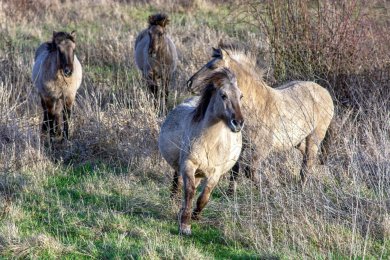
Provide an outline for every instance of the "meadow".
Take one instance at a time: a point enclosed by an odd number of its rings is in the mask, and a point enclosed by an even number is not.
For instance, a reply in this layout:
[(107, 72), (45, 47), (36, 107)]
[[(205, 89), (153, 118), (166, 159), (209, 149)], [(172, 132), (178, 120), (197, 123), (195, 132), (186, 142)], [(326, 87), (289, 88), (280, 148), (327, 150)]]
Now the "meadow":
[[(247, 259), (348, 259), (353, 258), (390, 259), (390, 44), (390, 6), (388, 1), (329, 0), (321, 1), (298, 0), (292, 1), (242, 0), (238, 1), (178, 0), (136, 1), (92, 0), (84, 1), (36, 0), (1, 0), (0, 5), (0, 258), (56, 258), (139, 259)], [(258, 67), (266, 72), (265, 80), (274, 87), (291, 80), (314, 80), (331, 92), (336, 109), (327, 160), (324, 165), (317, 165), (308, 186), (303, 190), (299, 189), (299, 172), (302, 156), (294, 149), (285, 153), (276, 153), (261, 164), (262, 186), (258, 187), (241, 175), (234, 196), (227, 196), (228, 174), (220, 181), (199, 221), (193, 223), (192, 237), (178, 236), (177, 214), (181, 206), (180, 201), (170, 199), (170, 188), (173, 172), (158, 152), (157, 141), (160, 126), (164, 118), (158, 115), (145, 83), (134, 63), (133, 51), (136, 34), (146, 27), (148, 15), (161, 11), (170, 15), (169, 32), (178, 49), (179, 57), (177, 76), (171, 90), (168, 104), (169, 110), (191, 95), (186, 89), (186, 80), (211, 58), (212, 47), (217, 47), (219, 40), (234, 42), (240, 49), (257, 58)], [(69, 141), (48, 146), (41, 137), (42, 110), (37, 92), (30, 81), (35, 49), (43, 42), (50, 40), (53, 32), (77, 30), (76, 53), (83, 67), (83, 81), (77, 96)]]

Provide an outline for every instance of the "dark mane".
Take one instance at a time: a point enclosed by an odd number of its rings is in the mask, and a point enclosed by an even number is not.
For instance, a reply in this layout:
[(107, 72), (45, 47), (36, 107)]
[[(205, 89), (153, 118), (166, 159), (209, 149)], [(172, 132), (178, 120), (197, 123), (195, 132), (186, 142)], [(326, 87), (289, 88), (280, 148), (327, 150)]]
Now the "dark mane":
[(71, 40), (72, 42), (76, 42), (75, 41), (74, 37), (70, 34), (66, 32), (56, 32), (55, 35), (54, 34), (51, 42), (47, 42), (48, 46), (49, 53), (50, 52), (55, 51), (57, 47), (55, 46), (57, 46), (56, 42), (60, 42), (66, 40)]
[(150, 27), (154, 25), (159, 25), (163, 27), (164, 27), (169, 24), (170, 21), (168, 15), (164, 13), (159, 13), (149, 16), (148, 20), (149, 26)]
[(223, 67), (213, 73), (208, 77), (203, 80), (202, 85), (205, 85), (201, 93), (201, 96), (198, 104), (193, 113), (193, 119), (192, 117), (193, 122), (199, 122), (203, 119), (205, 115), (211, 99), (215, 92), (217, 90), (222, 87), (224, 79), (228, 79), (231, 82), (233, 82), (235, 78), (234, 74), (227, 68)]
[(202, 92), (198, 105), (194, 111), (193, 118), (192, 117), (193, 122), (200, 122), (204, 117), (211, 99), (211, 98), (216, 90), (214, 84), (208, 84), (202, 91)]

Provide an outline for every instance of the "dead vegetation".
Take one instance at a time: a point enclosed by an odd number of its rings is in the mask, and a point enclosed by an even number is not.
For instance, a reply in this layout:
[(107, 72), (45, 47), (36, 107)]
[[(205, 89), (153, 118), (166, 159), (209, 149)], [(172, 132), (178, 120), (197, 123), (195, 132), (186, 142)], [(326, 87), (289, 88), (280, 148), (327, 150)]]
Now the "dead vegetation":
[[(301, 159), (299, 153), (276, 154), (262, 164), (263, 185), (258, 190), (246, 178), (240, 178), (237, 194), (232, 198), (226, 197), (227, 180), (222, 180), (205, 218), (199, 222), (199, 227), (216, 227), (225, 241), (236, 241), (239, 248), (256, 251), (260, 256), (308, 257), (362, 257), (385, 258), (389, 256), (390, 186), (390, 110), (389, 33), (389, 6), (387, 1), (304, 1), (244, 1), (231, 3), (202, 1), (174, 1), (130, 1), (49, 1), (19, 1), (2, 1), (0, 6), (0, 255), (18, 257), (41, 257), (43, 250), (58, 258), (72, 252), (90, 255), (98, 249), (90, 245), (83, 251), (83, 245), (69, 243), (54, 230), (42, 225), (37, 231), (25, 227), (30, 196), (41, 196), (41, 208), (46, 209), (47, 189), (50, 178), (64, 175), (71, 177), (67, 171), (82, 165), (105, 166), (110, 186), (120, 198), (128, 198), (128, 203), (120, 204), (120, 209), (104, 213), (100, 221), (105, 221), (135, 211), (155, 213), (156, 219), (176, 223), (177, 204), (167, 203), (171, 178), (169, 168), (159, 155), (156, 140), (162, 118), (157, 117), (145, 85), (135, 67), (133, 59), (133, 43), (137, 32), (144, 27), (146, 19), (152, 11), (159, 10), (173, 13), (170, 32), (179, 52), (178, 79), (169, 101), (171, 108), (187, 96), (185, 82), (210, 56), (212, 46), (216, 46), (220, 38), (245, 43), (248, 52), (259, 57), (259, 64), (270, 72), (275, 85), (294, 79), (315, 80), (332, 92), (337, 110), (334, 122), (334, 134), (327, 164), (318, 167), (309, 187), (303, 192), (297, 189), (296, 176)], [(74, 112), (70, 141), (50, 148), (41, 140), (39, 123), (41, 114), (38, 97), (30, 81), (34, 49), (56, 29), (76, 29), (79, 36), (78, 54), (85, 72)], [(122, 224), (111, 228), (139, 234), (139, 240), (146, 241), (141, 256), (173, 258), (187, 249), (191, 256), (208, 258), (193, 244), (169, 248), (162, 227), (146, 236), (143, 226), (137, 231)], [(108, 192), (103, 178), (97, 184), (92, 177), (83, 187), (97, 197)], [(74, 207), (61, 208), (59, 215), (83, 210), (85, 206)], [(126, 174), (127, 178), (117, 177), (116, 169)], [(155, 204), (148, 201), (149, 196), (155, 200)], [(131, 235), (121, 238), (129, 241)], [(175, 4), (181, 6), (176, 12)], [(128, 194), (133, 189), (138, 192)]]

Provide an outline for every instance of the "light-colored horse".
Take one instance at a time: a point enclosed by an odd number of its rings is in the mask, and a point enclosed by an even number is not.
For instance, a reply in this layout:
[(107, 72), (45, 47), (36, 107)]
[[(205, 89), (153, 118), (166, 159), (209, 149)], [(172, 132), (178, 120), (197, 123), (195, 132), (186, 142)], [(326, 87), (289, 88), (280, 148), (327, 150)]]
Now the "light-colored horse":
[(177, 65), (177, 52), (174, 44), (167, 32), (166, 27), (170, 21), (167, 15), (159, 13), (148, 17), (149, 27), (141, 32), (136, 38), (135, 47), (135, 60), (137, 67), (141, 70), (143, 77), (146, 81), (150, 90), (154, 97), (156, 106), (160, 103), (160, 109), (165, 112), (168, 99), (169, 91), (169, 85), (173, 78)]
[[(203, 80), (223, 66), (232, 70), (236, 75), (240, 89), (246, 97), (242, 107), (248, 123), (243, 134), (245, 142), (243, 152), (243, 157), (250, 162), (245, 170), (246, 175), (257, 183), (259, 180), (255, 171), (260, 161), (266, 158), (271, 151), (283, 151), (295, 146), (303, 153), (303, 160), (300, 173), (302, 186), (306, 183), (307, 173), (311, 171), (320, 145), (328, 129), (334, 113), (333, 101), (328, 91), (316, 83), (307, 81), (293, 81), (275, 89), (270, 87), (264, 82), (261, 71), (256, 70), (255, 60), (240, 52), (232, 50), (229, 52), (223, 48), (215, 49), (211, 60), (192, 76), (188, 82), (188, 89), (193, 92), (200, 92), (203, 88)], [(231, 192), (235, 186), (234, 180), (239, 168), (237, 163), (233, 169), (232, 180), (229, 190)]]
[(69, 138), (69, 126), (68, 121), (70, 120), (71, 112), (77, 91), (81, 85), (82, 77), (82, 67), (74, 52), (76, 47), (75, 42), (75, 31), (69, 33), (63, 32), (53, 32), (52, 41), (41, 44), (35, 54), (35, 61), (32, 72), (32, 80), (35, 87), (36, 87), (41, 98), (41, 102), (44, 112), (42, 127), (43, 135), (50, 131), (50, 137), (60, 139)]
[[(169, 113), (161, 128), (159, 139), (159, 148), (161, 153), (166, 160), (175, 170), (176, 180), (178, 171), (184, 180), (184, 194), (183, 208), (179, 214), (180, 218), (179, 225), (180, 233), (187, 235), (191, 234), (190, 218), (197, 219), (208, 201), (211, 193), (222, 175), (231, 169), (238, 159), (241, 151), (242, 143), (241, 131), (244, 121), (241, 111), (241, 92), (237, 86), (236, 78), (229, 69), (221, 68), (212, 73), (201, 83), (203, 87), (201, 97), (197, 97), (187, 100)], [(201, 178), (205, 178), (203, 189), (197, 201), (196, 207), (191, 215), (192, 202), (196, 187), (199, 183)]]

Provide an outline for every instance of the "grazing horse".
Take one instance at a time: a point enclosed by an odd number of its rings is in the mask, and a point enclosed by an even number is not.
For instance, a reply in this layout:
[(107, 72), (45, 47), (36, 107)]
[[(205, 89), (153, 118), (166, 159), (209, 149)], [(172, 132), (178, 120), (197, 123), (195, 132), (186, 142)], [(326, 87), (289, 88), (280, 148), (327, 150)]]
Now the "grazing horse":
[(32, 80), (39, 93), (44, 113), (42, 127), (42, 133), (45, 134), (49, 131), (51, 139), (55, 138), (61, 140), (69, 138), (69, 126), (68, 122), (70, 119), (72, 107), (75, 100), (76, 93), (82, 81), (82, 67), (74, 52), (76, 47), (75, 42), (75, 38), (76, 34), (73, 30), (70, 34), (65, 32), (53, 32), (52, 41), (41, 44), (35, 54), (35, 61), (32, 72)]
[(149, 27), (141, 32), (136, 38), (135, 47), (135, 61), (137, 66), (142, 73), (143, 77), (146, 81), (149, 89), (154, 96), (156, 108), (160, 105), (161, 111), (165, 112), (168, 99), (169, 89), (169, 84), (173, 78), (177, 65), (177, 52), (174, 44), (167, 32), (166, 27), (169, 23), (168, 15), (159, 13), (154, 15), (149, 16)]
[[(260, 72), (256, 70), (255, 60), (240, 52), (232, 50), (228, 51), (222, 48), (214, 49), (211, 60), (192, 76), (187, 83), (189, 90), (196, 93), (203, 89), (203, 81), (222, 67), (226, 67), (232, 70), (236, 75), (240, 89), (247, 98), (243, 104), (243, 111), (247, 118), (247, 124), (243, 136), (244, 141), (243, 158), (250, 163), (245, 168), (245, 174), (258, 184), (259, 180), (255, 173), (260, 161), (265, 159), (271, 151), (283, 151), (295, 146), (303, 153), (303, 160), (300, 173), (302, 187), (307, 182), (307, 173), (311, 172), (320, 145), (328, 129), (334, 113), (334, 107), (332, 99), (328, 91), (316, 83), (307, 81), (293, 81), (274, 89), (268, 86), (264, 81)], [(233, 191), (236, 185), (234, 181), (239, 169), (239, 163), (233, 167), (229, 192)]]
[[(178, 171), (184, 180), (184, 197), (183, 206), (179, 215), (179, 229), (181, 234), (191, 235), (190, 219), (198, 219), (199, 215), (208, 202), (211, 193), (222, 175), (231, 169), (238, 159), (241, 151), (242, 143), (241, 131), (244, 121), (241, 111), (241, 101), (242, 95), (234, 75), (229, 69), (221, 68), (212, 73), (201, 83), (203, 87), (201, 96), (189, 99), (170, 112), (162, 126), (159, 138), (159, 148), (161, 153), (166, 160), (175, 170), (176, 180)], [(205, 178), (203, 189), (197, 201), (195, 210), (191, 213), (192, 203), (196, 188), (202, 178)]]

